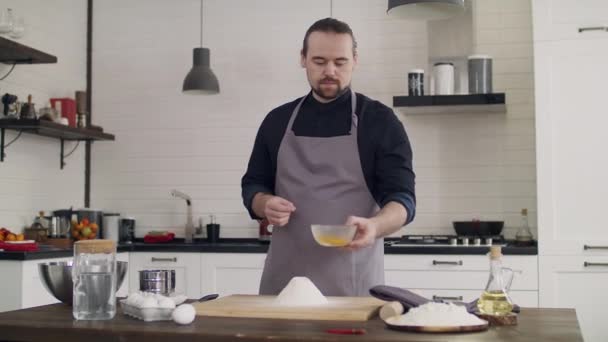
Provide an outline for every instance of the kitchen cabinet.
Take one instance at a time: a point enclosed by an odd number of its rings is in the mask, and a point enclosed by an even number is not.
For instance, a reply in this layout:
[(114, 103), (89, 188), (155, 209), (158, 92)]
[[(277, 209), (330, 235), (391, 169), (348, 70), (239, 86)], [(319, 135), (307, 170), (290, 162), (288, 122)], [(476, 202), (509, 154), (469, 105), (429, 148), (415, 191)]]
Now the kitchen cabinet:
[(608, 334), (608, 327), (605, 323), (606, 319), (606, 307), (608, 307), (608, 298), (606, 291), (608, 280), (608, 256), (595, 257), (581, 256), (542, 256), (540, 260), (540, 267), (542, 271), (540, 275), (541, 290), (540, 295), (540, 307), (563, 308), (575, 308), (579, 322), (585, 341), (605, 341)]
[[(487, 256), (481, 255), (385, 255), (385, 281), (387, 285), (406, 288), (411, 290), (430, 299), (434, 298), (438, 299), (462, 301), (471, 301), (479, 297), (486, 286), (489, 274), (489, 260)], [(515, 303), (523, 307), (538, 307), (538, 260), (536, 256), (505, 255), (503, 259), (503, 266), (513, 269), (515, 275), (512, 284), (510, 294)]]
[[(608, 183), (605, 178), (608, 173), (608, 155), (603, 150), (605, 144), (605, 128), (608, 124), (605, 107), (605, 80), (608, 73), (608, 29), (602, 29), (608, 17), (608, 2), (601, 0), (561, 1), (539, 0), (533, 2), (534, 54), (537, 169), (539, 255), (539, 304), (544, 307), (575, 308), (586, 341), (604, 341), (608, 331), (603, 319), (608, 300), (605, 290), (608, 279), (608, 237), (605, 232), (605, 197), (608, 192)], [(581, 32), (580, 28), (598, 28)]]
[(248, 254), (244, 253), (203, 253), (201, 259), (201, 288), (203, 294), (217, 293), (223, 296), (234, 294), (259, 294), (259, 286), (266, 256), (265, 253)]
[[(63, 262), (72, 261), (72, 257), (65, 257), (63, 258), (58, 258), (18, 261), (7, 260), (0, 261), (0, 273), (3, 274), (2, 281), (2, 291), (0, 291), (0, 312), (44, 305), (60, 302), (47, 291), (40, 278), (38, 271), (38, 264), (50, 262)], [(128, 294), (128, 278), (126, 275), (120, 289), (116, 292), (119, 296)], [(129, 253), (117, 253), (117, 260), (122, 261), (128, 261), (129, 257)]]
[[(434, 296), (453, 297), (457, 300), (472, 300), (477, 298), (486, 285), (489, 272), (489, 262), (487, 256), (475, 255), (385, 255), (385, 268), (386, 284), (411, 289), (429, 298)], [(203, 253), (201, 259), (201, 294), (218, 293), (223, 296), (234, 294), (257, 294), (266, 256), (266, 254), (222, 253)], [(504, 256), (504, 266), (512, 268), (515, 272), (511, 294), (514, 301), (521, 306), (530, 307), (538, 307), (538, 283), (537, 256)]]
[(602, 149), (606, 146), (605, 129), (608, 125), (608, 116), (605, 109), (606, 91), (605, 83), (608, 72), (608, 31), (593, 31), (578, 33), (578, 27), (605, 25), (608, 18), (608, 2), (603, 0), (565, 1), (533, 1), (535, 94), (538, 216), (539, 255), (608, 255), (608, 238), (605, 220), (605, 198), (608, 193), (608, 155)]
[(139, 290), (139, 270), (153, 270), (157, 269), (170, 270), (175, 270), (176, 278), (175, 292), (179, 294), (183, 294), (191, 298), (200, 298), (201, 294), (201, 253), (180, 253), (166, 252), (156, 253), (139, 252), (135, 253), (130, 253), (129, 278), (129, 288), (131, 292)]
[[(604, 0), (579, 0), (575, 1), (553, 0), (532, 0), (534, 30), (534, 42), (548, 41), (579, 40), (583, 39), (588, 40), (601, 40), (606, 39), (608, 32), (604, 31), (608, 25), (608, 2)], [(585, 29), (593, 28), (593, 30), (585, 30), (579, 33), (579, 29)]]

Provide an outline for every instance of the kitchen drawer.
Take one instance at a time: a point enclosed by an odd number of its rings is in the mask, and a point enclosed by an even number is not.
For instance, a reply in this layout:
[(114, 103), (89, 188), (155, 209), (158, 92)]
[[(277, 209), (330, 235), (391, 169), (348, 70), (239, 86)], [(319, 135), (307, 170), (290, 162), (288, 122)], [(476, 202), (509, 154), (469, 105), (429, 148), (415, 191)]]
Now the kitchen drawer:
[[(466, 290), (444, 289), (431, 290), (427, 289), (411, 289), (411, 291), (416, 293), (429, 299), (439, 299), (449, 301), (458, 301), (471, 302), (479, 297), (483, 290)], [(509, 295), (514, 303), (522, 307), (538, 307), (538, 291), (510, 291)]]
[[(385, 281), (387, 285), (411, 289), (443, 289), (447, 288), (464, 290), (469, 289), (475, 290), (484, 288), (487, 282), (489, 274), (489, 260), (487, 256), (454, 255), (385, 255)], [(514, 269), (515, 275), (512, 286), (512, 290), (538, 290), (538, 275), (537, 256), (504, 256), (503, 261), (504, 266)]]
[[(594, 231), (590, 231), (588, 232), (582, 229), (578, 230), (578, 237), (564, 236), (558, 233), (556, 234), (552, 234), (543, 240), (539, 241), (539, 251), (541, 255), (554, 256), (563, 256), (567, 255), (576, 256), (587, 256), (591, 257), (598, 256), (603, 256), (608, 257), (608, 240), (603, 236), (603, 240), (599, 238), (593, 239), (589, 238), (594, 234), (599, 236), (600, 234), (601, 227), (597, 226)], [(565, 228), (554, 226), (553, 230), (565, 230)], [(588, 239), (579, 239), (582, 237), (588, 237)]]
[(266, 254), (220, 253), (204, 253), (201, 258), (202, 294), (217, 293), (223, 296), (234, 294), (258, 294), (260, 282), (266, 257)]
[[(484, 255), (394, 255), (385, 255), (384, 260), (385, 264), (385, 268), (396, 269), (419, 270), (489, 270), (489, 257)], [(537, 256), (533, 255), (506, 255), (502, 257), (503, 265), (511, 268), (515, 270), (522, 270), (531, 269), (536, 270), (537, 266)]]
[(176, 270), (176, 282), (175, 293), (184, 294), (191, 298), (199, 298), (201, 293), (200, 290), (200, 253), (151, 253), (131, 252), (129, 258), (130, 262), (129, 273), (129, 286), (130, 292), (139, 291), (139, 270)]
[(605, 292), (608, 282), (608, 257), (570, 256), (541, 256), (539, 260), (540, 268), (540, 305), (544, 307), (565, 308), (572, 308), (576, 309), (577, 316), (585, 341), (605, 341), (608, 334), (608, 326), (606, 322), (606, 309), (608, 305), (608, 297)]

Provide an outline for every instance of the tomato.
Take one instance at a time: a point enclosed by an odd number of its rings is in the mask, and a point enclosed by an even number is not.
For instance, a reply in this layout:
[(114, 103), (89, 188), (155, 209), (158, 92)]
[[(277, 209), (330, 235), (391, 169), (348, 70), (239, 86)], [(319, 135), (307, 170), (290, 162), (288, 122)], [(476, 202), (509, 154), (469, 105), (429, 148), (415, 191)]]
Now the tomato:
[(90, 228), (88, 227), (86, 227), (82, 229), (81, 234), (82, 235), (86, 237), (90, 235), (92, 232)]

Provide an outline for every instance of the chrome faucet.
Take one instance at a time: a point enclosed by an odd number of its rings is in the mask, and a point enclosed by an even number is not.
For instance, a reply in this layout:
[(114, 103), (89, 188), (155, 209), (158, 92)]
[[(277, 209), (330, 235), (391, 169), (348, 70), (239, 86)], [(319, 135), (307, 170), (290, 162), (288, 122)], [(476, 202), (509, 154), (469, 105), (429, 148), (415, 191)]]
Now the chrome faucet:
[[(174, 197), (180, 198), (186, 201), (187, 207), (187, 217), (185, 229), (185, 243), (192, 243), (194, 238), (195, 233), (195, 229), (193, 221), (191, 199), (191, 197), (184, 193), (174, 189), (171, 191), (171, 195)], [(200, 232), (202, 232), (202, 224), (199, 228)]]

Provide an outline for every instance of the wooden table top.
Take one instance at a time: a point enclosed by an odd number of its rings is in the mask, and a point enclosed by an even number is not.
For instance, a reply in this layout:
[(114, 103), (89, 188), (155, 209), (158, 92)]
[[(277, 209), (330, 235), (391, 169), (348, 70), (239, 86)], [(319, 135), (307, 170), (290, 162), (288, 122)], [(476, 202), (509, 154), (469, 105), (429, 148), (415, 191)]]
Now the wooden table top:
[[(574, 309), (542, 309), (522, 308), (518, 326), (492, 327), (488, 331), (473, 333), (449, 334), (411, 333), (388, 330), (379, 318), (364, 322), (344, 322), (235, 318), (205, 317), (198, 316), (191, 325), (181, 326), (170, 321), (162, 322), (143, 322), (124, 315), (120, 310), (112, 321), (77, 321), (72, 318), (71, 307), (61, 304), (43, 306), (8, 312), (0, 313), (0, 341), (84, 341), (88, 342), (135, 341), (147, 342), (164, 341), (261, 341), (269, 340), (284, 341), (415, 341), (505, 341), (513, 342), (526, 341), (558, 341), (570, 342), (583, 341)], [(363, 335), (338, 335), (326, 333), (329, 328), (364, 328), (367, 332)]]

